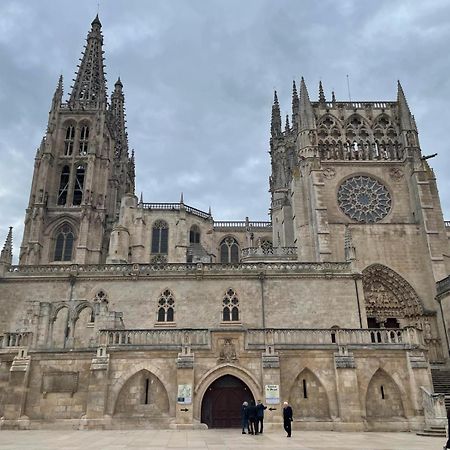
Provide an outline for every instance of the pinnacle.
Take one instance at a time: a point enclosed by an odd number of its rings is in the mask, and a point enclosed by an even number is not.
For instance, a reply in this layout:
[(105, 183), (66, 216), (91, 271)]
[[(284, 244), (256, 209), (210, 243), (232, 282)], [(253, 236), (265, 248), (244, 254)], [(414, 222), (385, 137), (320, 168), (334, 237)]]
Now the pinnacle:
[(8, 264), (12, 264), (12, 233), (13, 227), (9, 227), (9, 231), (7, 236), (2, 250), (0, 256), (0, 262)]
[(98, 14), (97, 14), (93, 21), (91, 23), (92, 26), (96, 25), (95, 24), (99, 26), (100, 28), (102, 25), (99, 19)]
[(116, 80), (115, 86), (120, 86), (122, 89), (123, 85), (121, 81), (120, 77), (119, 75), (117, 82)]
[(321, 103), (325, 103), (326, 101), (326, 99), (324, 93), (323, 86), (321, 81), (319, 81), (319, 102)]
[(277, 105), (278, 105), (278, 99), (277, 92), (278, 91), (274, 90), (274, 104)]

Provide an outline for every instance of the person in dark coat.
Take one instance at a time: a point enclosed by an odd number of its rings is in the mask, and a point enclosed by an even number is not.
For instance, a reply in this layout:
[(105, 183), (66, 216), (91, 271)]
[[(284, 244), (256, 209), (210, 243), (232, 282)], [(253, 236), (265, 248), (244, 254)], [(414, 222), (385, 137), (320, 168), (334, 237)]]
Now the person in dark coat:
[(268, 408), (262, 404), (261, 400), (258, 400), (256, 405), (257, 417), (256, 430), (260, 432), (262, 435), (263, 431), (264, 411), (264, 410)]
[(287, 437), (291, 437), (291, 423), (293, 420), (293, 412), (291, 407), (287, 401), (286, 400), (283, 404), (283, 416), (284, 428), (287, 433)]
[(256, 407), (254, 401), (251, 401), (247, 409), (248, 413), (249, 427), (249, 434), (253, 435), (253, 434), (257, 435), (258, 434), (257, 423), (257, 412)]
[(241, 418), (242, 434), (246, 434), (246, 432), (245, 430), (249, 431), (248, 418), (248, 410), (247, 412), (248, 407), (248, 403), (245, 401), (244, 401), (241, 407)]

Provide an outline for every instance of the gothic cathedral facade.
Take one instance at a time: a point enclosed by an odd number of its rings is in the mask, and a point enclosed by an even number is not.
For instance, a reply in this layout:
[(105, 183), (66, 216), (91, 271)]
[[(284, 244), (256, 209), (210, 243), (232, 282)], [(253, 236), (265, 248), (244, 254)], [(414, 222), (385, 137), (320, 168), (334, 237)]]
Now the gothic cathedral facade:
[(431, 368), (444, 366), (449, 362), (448, 327), (450, 320), (449, 244), (434, 173), (419, 145), (417, 128), (400, 83), (394, 101), (354, 102), (327, 100), (320, 84), (318, 101), (311, 101), (303, 78), (292, 90), (292, 113), (283, 126), (276, 92), (272, 108), (270, 150), (272, 172), (270, 177), (271, 221), (215, 221), (211, 214), (183, 203), (147, 203), (135, 196), (135, 155), (129, 151), (125, 122), (123, 85), (119, 78), (110, 97), (106, 91), (101, 24), (97, 16), (91, 25), (77, 75), (67, 101), (63, 101), (63, 81), (61, 76), (52, 100), (46, 133), (37, 151), (18, 265), (12, 264), (12, 229), (8, 234), (0, 259), (0, 428), (38, 428), (52, 422), (78, 428), (153, 427), (228, 427), (238, 425), (241, 402), (260, 399), (271, 406), (266, 418), (269, 427), (281, 422), (281, 401), (288, 400), (294, 408), (295, 428), (336, 430), (418, 430), (442, 420), (443, 402), (433, 394)]

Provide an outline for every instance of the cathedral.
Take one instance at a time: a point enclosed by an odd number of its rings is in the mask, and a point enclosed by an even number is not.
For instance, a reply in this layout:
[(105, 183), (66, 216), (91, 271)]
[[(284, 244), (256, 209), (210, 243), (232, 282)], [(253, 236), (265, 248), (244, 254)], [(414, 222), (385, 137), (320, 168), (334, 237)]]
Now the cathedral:
[(435, 380), (450, 375), (448, 329), (450, 322), (449, 223), (444, 222), (435, 176), (419, 143), (417, 127), (400, 82), (395, 99), (387, 101), (343, 101), (326, 99), (320, 83), (318, 101), (311, 100), (303, 78), (292, 85), (292, 114), (282, 121), (278, 99), (274, 94), (270, 127), (270, 221), (217, 221), (211, 213), (183, 203), (146, 202), (135, 194), (135, 154), (129, 150), (124, 114), (124, 87), (119, 77), (110, 95), (106, 88), (101, 25), (98, 15), (92, 22), (77, 74), (67, 100), (63, 100), (62, 76), (52, 97), (47, 129), (36, 154), (18, 265), (12, 263), (12, 228), (0, 256), (0, 428), (36, 429), (52, 426), (75, 428), (239, 428), (241, 402), (262, 400), (268, 407), (265, 420), (267, 427), (280, 427), (282, 402), (289, 401), (294, 411), (294, 428), (345, 431), (419, 431), (444, 425), (446, 395)]

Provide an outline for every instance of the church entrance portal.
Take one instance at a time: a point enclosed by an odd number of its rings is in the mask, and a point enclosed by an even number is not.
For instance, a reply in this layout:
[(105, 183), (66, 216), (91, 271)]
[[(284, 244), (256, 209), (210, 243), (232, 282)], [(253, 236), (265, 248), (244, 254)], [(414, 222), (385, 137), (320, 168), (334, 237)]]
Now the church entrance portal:
[(249, 402), (254, 399), (250, 390), (246, 384), (236, 377), (231, 375), (226, 375), (217, 379), (209, 386), (204, 395), (202, 403), (201, 414), (201, 422), (207, 424), (209, 428), (239, 428), (241, 423), (240, 413), (242, 404), (245, 401)]

